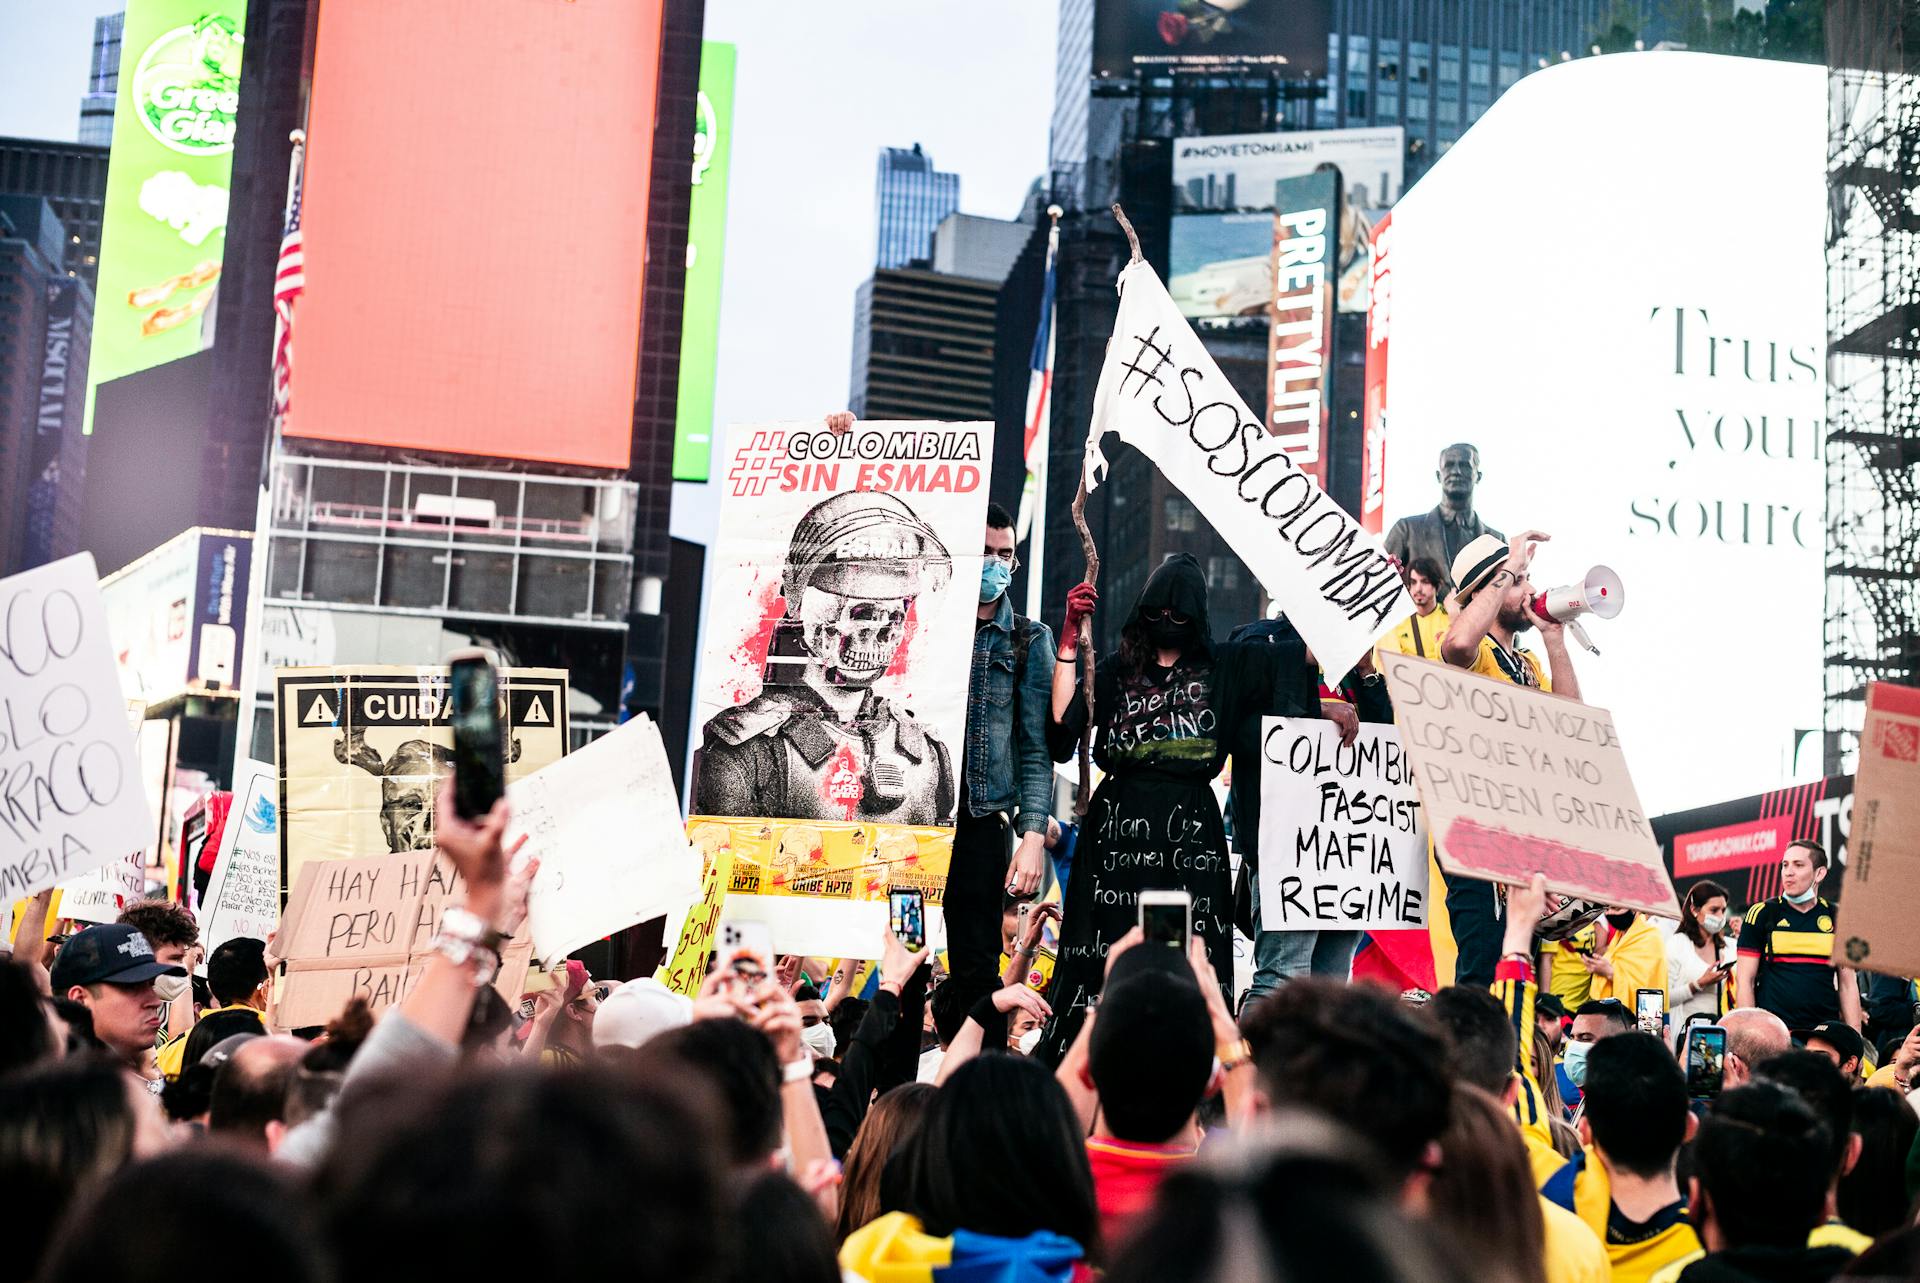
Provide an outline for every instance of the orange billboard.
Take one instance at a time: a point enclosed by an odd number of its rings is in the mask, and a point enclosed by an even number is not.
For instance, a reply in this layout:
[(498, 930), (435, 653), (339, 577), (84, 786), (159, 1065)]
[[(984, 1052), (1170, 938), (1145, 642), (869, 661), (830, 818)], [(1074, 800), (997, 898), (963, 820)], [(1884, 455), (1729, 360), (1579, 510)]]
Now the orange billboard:
[(663, 0), (329, 0), (320, 7), (310, 105), (302, 217), (306, 287), (295, 308), (289, 436), (624, 470), (629, 465)]

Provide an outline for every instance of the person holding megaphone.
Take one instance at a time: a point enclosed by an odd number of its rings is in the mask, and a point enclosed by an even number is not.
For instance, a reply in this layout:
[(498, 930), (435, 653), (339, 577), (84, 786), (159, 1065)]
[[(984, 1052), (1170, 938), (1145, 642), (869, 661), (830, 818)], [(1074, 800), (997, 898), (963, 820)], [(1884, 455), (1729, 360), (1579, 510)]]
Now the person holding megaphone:
[[(1456, 587), (1449, 604), (1451, 622), (1439, 648), (1444, 662), (1496, 680), (1541, 690), (1578, 702), (1580, 689), (1562, 622), (1535, 609), (1536, 591), (1527, 576), (1536, 547), (1550, 536), (1530, 529), (1504, 541), (1494, 534), (1477, 536), (1452, 560), (1451, 577)], [(1490, 882), (1448, 875), (1445, 900), (1457, 948), (1456, 984), (1472, 988), (1492, 985), (1504, 931), (1498, 918), (1495, 884)], [(1544, 668), (1537, 656), (1517, 644), (1517, 635), (1531, 628), (1539, 631), (1548, 664)]]

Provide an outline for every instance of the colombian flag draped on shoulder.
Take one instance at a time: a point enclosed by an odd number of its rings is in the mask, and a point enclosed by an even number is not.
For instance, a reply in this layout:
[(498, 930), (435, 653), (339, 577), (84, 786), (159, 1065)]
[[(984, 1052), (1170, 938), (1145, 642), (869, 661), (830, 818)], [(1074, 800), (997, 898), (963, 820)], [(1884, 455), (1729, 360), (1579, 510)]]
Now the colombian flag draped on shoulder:
[(1080, 1246), (1069, 1238), (1044, 1230), (1019, 1238), (1006, 1238), (959, 1230), (950, 1236), (928, 1235), (912, 1215), (890, 1212), (851, 1234), (842, 1247), (839, 1260), (848, 1277), (871, 1283), (1067, 1283), (1084, 1254)]
[(1380, 541), (1334, 502), (1236, 393), (1145, 261), (1133, 261), (1119, 274), (1120, 307), (1096, 395), (1084, 469), (1084, 486), (1090, 494), (1103, 479), (1107, 465), (1099, 440), (1110, 431), (1141, 452), (1201, 511), (1306, 639), (1334, 687), (1383, 634), (1415, 609)]

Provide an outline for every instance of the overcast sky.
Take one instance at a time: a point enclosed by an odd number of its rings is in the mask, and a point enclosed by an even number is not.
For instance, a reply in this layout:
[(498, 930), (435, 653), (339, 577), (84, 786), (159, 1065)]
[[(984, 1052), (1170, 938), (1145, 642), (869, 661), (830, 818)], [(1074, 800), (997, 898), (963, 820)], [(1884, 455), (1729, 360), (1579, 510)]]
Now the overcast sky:
[[(734, 422), (810, 416), (843, 406), (847, 398), (854, 289), (871, 271), (874, 245), (874, 175), (879, 148), (921, 143), (941, 169), (960, 173), (963, 210), (1002, 218), (1014, 216), (1030, 184), (1045, 169), (1052, 98), (1056, 0), (707, 0), (706, 36), (739, 46), (715, 428)], [(0, 134), (72, 140), (86, 83), (94, 16), (124, 7), (113, 0), (0, 0)]]

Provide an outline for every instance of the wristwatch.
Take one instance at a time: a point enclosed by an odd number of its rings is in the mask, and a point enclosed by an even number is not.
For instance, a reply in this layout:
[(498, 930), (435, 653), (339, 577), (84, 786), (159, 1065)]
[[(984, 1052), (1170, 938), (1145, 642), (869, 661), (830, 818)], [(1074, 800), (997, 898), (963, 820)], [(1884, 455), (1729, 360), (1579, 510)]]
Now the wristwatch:
[(1216, 1056), (1224, 1071), (1231, 1072), (1252, 1060), (1252, 1050), (1249, 1043), (1244, 1037), (1233, 1042), (1219, 1044), (1216, 1049)]

